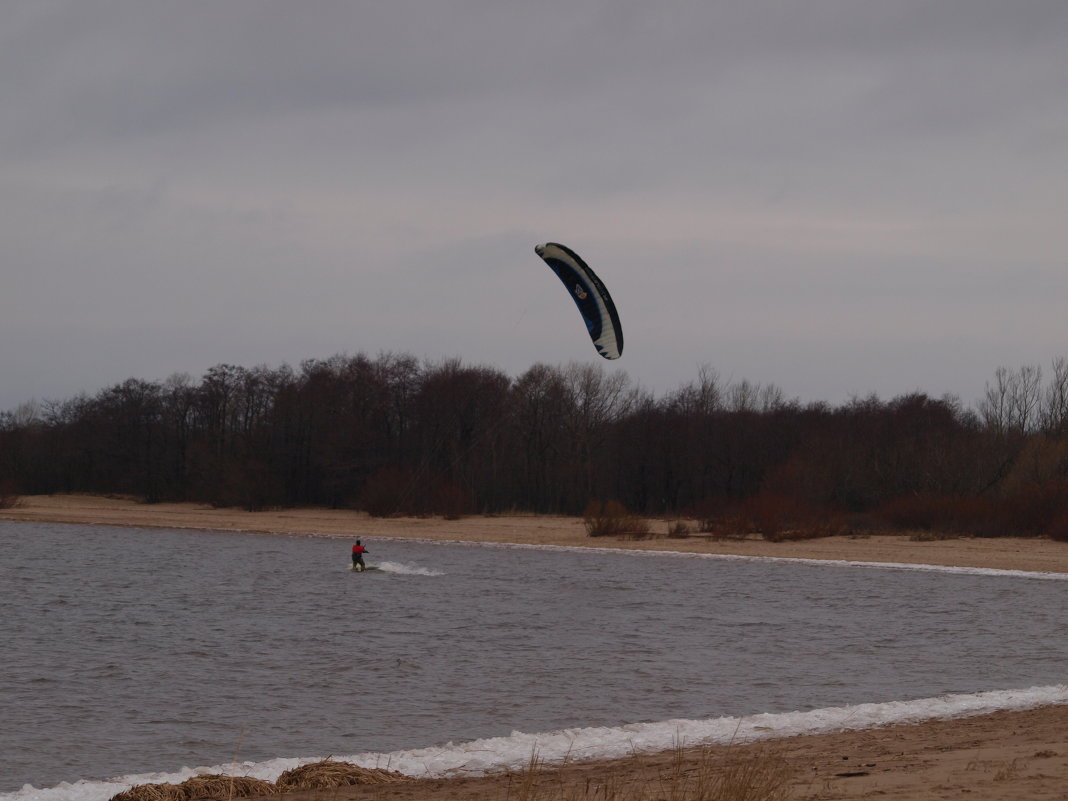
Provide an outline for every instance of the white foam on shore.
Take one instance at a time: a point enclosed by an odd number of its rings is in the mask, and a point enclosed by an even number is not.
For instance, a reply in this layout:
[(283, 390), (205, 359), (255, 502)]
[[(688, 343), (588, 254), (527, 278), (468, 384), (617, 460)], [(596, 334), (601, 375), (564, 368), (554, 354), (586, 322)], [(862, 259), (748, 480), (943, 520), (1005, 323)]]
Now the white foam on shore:
[[(470, 775), (525, 767), (534, 752), (545, 764), (557, 764), (565, 760), (608, 759), (687, 746), (741, 743), (798, 735), (873, 728), (879, 726), (972, 716), (1003, 710), (1019, 710), (1068, 703), (1068, 685), (1061, 685), (949, 695), (922, 699), (826, 708), (804, 712), (770, 713), (700, 720), (677, 719), (612, 727), (576, 728), (532, 734), (517, 732), (505, 736), (392, 753), (363, 753), (346, 756), (333, 754), (332, 759), (398, 771), (419, 778)], [(258, 763), (246, 762), (177, 770), (173, 772), (132, 775), (105, 781), (79, 781), (41, 790), (27, 785), (18, 791), (0, 794), (0, 801), (102, 801), (137, 784), (169, 782), (178, 783), (199, 774), (222, 774), (274, 780), (286, 770), (325, 758), (325, 756), (298, 758), (280, 758)]]

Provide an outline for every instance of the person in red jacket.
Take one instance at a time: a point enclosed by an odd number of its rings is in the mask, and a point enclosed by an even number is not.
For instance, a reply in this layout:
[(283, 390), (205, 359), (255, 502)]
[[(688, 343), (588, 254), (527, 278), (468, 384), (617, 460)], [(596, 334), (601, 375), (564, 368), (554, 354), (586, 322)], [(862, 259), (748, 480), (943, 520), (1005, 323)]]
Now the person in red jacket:
[(352, 548), (352, 570), (361, 571), (367, 569), (363, 559), (363, 554), (367, 552), (366, 548), (362, 546), (360, 540), (356, 540), (356, 542)]

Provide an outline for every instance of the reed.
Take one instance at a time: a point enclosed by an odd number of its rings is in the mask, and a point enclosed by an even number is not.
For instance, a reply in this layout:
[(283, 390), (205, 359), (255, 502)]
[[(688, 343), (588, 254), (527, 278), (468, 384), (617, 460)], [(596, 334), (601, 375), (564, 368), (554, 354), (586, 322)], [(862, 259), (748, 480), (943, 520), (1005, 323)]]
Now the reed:
[(566, 765), (555, 769), (547, 769), (534, 753), (525, 768), (511, 777), (503, 801), (787, 801), (795, 771), (770, 749), (743, 756), (732, 750), (703, 750), (695, 762), (683, 748), (676, 747), (670, 767), (654, 775), (643, 770), (639, 757), (635, 757), (634, 771), (624, 766), (617, 772), (599, 780), (568, 778)]

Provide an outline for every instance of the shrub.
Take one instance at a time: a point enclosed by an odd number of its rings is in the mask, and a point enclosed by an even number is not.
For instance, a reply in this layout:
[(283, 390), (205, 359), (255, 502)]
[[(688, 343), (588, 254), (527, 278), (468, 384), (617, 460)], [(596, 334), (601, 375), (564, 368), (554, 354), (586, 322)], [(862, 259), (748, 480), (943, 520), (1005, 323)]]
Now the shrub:
[(1049, 527), (1046, 533), (1053, 540), (1061, 542), (1068, 542), (1068, 512), (1058, 517)]
[(740, 505), (722, 498), (708, 498), (699, 502), (688, 510), (690, 516), (696, 520), (698, 531), (710, 535), (715, 539), (744, 539), (750, 532), (749, 522), (742, 513)]
[(691, 528), (689, 524), (682, 520), (675, 520), (669, 526), (667, 536), (670, 538), (684, 539), (690, 537), (691, 533)]
[(9, 509), (18, 506), (21, 501), (17, 488), (13, 481), (8, 480), (0, 481), (0, 509)]
[(386, 468), (377, 472), (366, 481), (360, 496), (360, 507), (372, 517), (415, 516), (441, 515), (447, 519), (456, 520), (472, 512), (473, 504), (469, 494), (454, 482), (399, 468)]
[(711, 534), (716, 539), (743, 539), (756, 532), (768, 541), (777, 542), (840, 535), (847, 531), (846, 519), (834, 509), (791, 495), (767, 492), (761, 492), (745, 500), (733, 502), (722, 499), (707, 499), (691, 508), (690, 513), (697, 520), (699, 532)]
[(766, 493), (762, 493), (747, 500), (744, 506), (746, 518), (750, 521), (752, 529), (770, 541), (779, 541), (785, 538), (785, 534), (797, 516), (794, 499), (787, 496)]
[(996, 504), (987, 497), (955, 495), (918, 494), (895, 498), (883, 504), (876, 512), (877, 516), (896, 528), (908, 530), (937, 531), (942, 533), (965, 534), (976, 534), (989, 528), (997, 513)]
[(415, 484), (414, 476), (408, 471), (394, 468), (386, 468), (377, 472), (367, 480), (362, 491), (360, 505), (370, 516), (382, 518), (396, 516), (410, 512), (412, 505), (412, 497)]
[(648, 523), (642, 518), (629, 512), (619, 501), (610, 500), (605, 502), (594, 500), (589, 503), (583, 515), (587, 535), (591, 537), (614, 536), (643, 536), (648, 534), (650, 530)]
[(458, 485), (451, 482), (440, 482), (433, 488), (431, 512), (440, 515), (449, 520), (458, 520), (471, 513), (473, 506), (469, 494)]
[(878, 510), (879, 517), (897, 528), (931, 532), (929, 538), (957, 534), (984, 537), (1036, 537), (1047, 536), (1054, 539), (1068, 539), (1068, 480), (1052, 479), (1018, 486), (997, 499), (981, 496), (958, 496), (922, 495), (898, 497), (884, 504)]
[(771, 542), (817, 538), (842, 534), (846, 530), (841, 516), (827, 507), (812, 503), (804, 499), (791, 496), (762, 492), (746, 501), (744, 508), (752, 529)]
[(1068, 512), (1068, 481), (1061, 479), (1053, 479), (1024, 486), (1003, 499), (999, 505), (996, 524), (988, 530), (977, 532), (978, 536), (1006, 536), (1033, 537), (1051, 535), (1051, 530)]

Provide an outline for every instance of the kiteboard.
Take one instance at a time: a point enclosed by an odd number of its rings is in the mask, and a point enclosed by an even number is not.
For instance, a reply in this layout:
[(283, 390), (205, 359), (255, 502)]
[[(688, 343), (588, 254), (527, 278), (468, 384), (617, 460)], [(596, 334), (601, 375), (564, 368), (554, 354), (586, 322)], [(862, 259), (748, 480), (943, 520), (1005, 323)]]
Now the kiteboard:
[(355, 572), (378, 571), (380, 568), (376, 566), (366, 566), (361, 569), (350, 563), (348, 566), (348, 570)]

